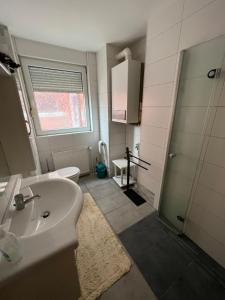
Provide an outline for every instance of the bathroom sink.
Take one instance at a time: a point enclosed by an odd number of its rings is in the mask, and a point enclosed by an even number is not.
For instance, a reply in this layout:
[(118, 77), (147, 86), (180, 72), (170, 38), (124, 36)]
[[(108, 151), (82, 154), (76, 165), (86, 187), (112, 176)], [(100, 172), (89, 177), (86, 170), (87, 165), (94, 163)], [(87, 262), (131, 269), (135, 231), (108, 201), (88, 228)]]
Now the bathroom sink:
[(30, 197), (39, 193), (40, 198), (36, 198), (26, 205), (24, 209), (19, 211), (15, 210), (14, 206), (11, 206), (11, 222), (9, 230), (19, 237), (24, 238), (28, 238), (34, 235), (43, 233), (60, 224), (64, 219), (70, 219), (75, 225), (78, 219), (82, 206), (82, 194), (79, 187), (75, 183), (70, 180), (60, 178), (56, 178), (38, 182), (24, 188), (20, 192), (26, 197)]
[[(17, 237), (19, 242), (22, 258), (17, 264), (10, 264), (5, 260), (0, 260), (0, 285), (8, 278), (62, 251), (70, 248), (72, 252), (78, 245), (78, 239), (76, 233), (75, 227), (82, 209), (83, 201), (83, 194), (79, 186), (71, 180), (60, 177), (47, 178), (41, 175), (32, 177), (27, 181), (22, 181), (22, 185), (26, 184), (21, 189), (21, 179), (19, 179), (9, 201), (9, 205), (6, 210), (5, 215), (1, 224), (5, 229), (14, 233)], [(24, 209), (16, 211), (14, 197), (17, 193), (22, 193), (26, 199), (34, 195), (39, 194), (41, 198), (36, 198), (25, 205)]]

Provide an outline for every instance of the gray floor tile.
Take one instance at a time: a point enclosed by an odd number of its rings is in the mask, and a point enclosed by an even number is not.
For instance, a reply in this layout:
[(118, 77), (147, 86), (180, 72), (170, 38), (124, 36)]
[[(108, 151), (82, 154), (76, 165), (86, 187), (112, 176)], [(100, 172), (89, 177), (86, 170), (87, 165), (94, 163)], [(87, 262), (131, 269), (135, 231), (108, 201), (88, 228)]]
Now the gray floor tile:
[[(106, 216), (111, 225), (116, 232), (119, 233), (136, 223), (143, 218), (148, 215), (154, 210), (151, 205), (147, 202), (140, 206), (137, 206), (124, 194), (122, 189), (116, 184), (114, 180), (110, 178), (104, 179), (98, 179), (93, 175), (83, 177), (80, 183), (82, 186), (85, 192), (90, 192), (92, 196), (101, 210)], [(84, 188), (85, 184), (86, 188)]]
[(132, 202), (122, 206), (110, 212), (105, 215), (107, 219), (117, 234), (123, 231), (132, 225), (133, 225), (152, 212), (152, 208), (147, 203), (143, 204), (143, 208), (135, 206)]
[(140, 219), (141, 219), (147, 216), (156, 210), (147, 202), (139, 206), (135, 206), (135, 207), (137, 210), (140, 217)]
[(153, 293), (151, 289), (146, 282), (138, 269), (135, 265), (133, 265), (129, 273), (128, 273), (124, 276), (118, 281), (102, 295), (99, 299), (102, 300), (155, 300), (157, 299)]
[(138, 219), (138, 217), (137, 213), (134, 209), (132, 204), (130, 203), (116, 209), (109, 213), (108, 213), (105, 215), (107, 219), (117, 234), (123, 231), (132, 225), (135, 224)]
[(86, 187), (87, 186), (89, 191), (91, 194), (95, 199), (96, 200), (103, 198), (106, 198), (112, 195), (113, 194), (118, 192), (118, 189), (113, 185), (109, 182), (107, 182), (104, 184), (98, 185), (90, 188), (86, 183)]
[(81, 177), (80, 180), (81, 183), (85, 183), (87, 187), (88, 188), (92, 188), (106, 183), (110, 182), (111, 179), (107, 177), (108, 178), (98, 179), (95, 174), (92, 174), (88, 176)]
[(120, 207), (124, 205), (129, 204), (129, 199), (120, 191), (117, 192), (102, 198), (96, 200), (96, 202), (99, 207), (104, 214), (111, 212), (111, 211)]

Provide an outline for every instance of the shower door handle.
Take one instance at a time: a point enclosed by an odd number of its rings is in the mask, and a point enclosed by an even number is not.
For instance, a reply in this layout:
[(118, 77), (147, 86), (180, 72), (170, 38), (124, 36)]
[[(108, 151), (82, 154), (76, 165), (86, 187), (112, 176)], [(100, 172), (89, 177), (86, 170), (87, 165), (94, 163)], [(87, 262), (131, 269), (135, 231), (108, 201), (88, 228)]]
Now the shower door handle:
[(174, 153), (169, 153), (169, 155), (168, 155), (170, 159), (174, 159), (172, 158), (176, 157), (176, 154)]

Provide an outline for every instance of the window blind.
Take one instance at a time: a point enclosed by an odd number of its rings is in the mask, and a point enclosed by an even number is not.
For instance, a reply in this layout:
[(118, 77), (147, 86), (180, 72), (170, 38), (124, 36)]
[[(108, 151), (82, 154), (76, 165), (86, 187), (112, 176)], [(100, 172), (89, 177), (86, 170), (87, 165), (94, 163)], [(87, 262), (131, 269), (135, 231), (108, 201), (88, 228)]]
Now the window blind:
[(29, 71), (33, 88), (34, 91), (41, 91), (62, 92), (66, 92), (79, 93), (83, 92), (82, 72), (78, 72), (63, 70), (54, 69), (34, 66), (28, 66)]

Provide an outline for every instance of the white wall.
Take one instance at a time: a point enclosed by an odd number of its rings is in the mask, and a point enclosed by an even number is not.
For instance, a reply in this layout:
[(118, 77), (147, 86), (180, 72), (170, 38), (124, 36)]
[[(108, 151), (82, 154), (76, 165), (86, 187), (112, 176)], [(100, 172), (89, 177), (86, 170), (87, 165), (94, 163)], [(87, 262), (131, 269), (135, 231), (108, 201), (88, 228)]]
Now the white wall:
[[(151, 172), (140, 171), (138, 181), (144, 186), (155, 194), (154, 199), (154, 207), (158, 208), (166, 150), (172, 116), (171, 112), (174, 104), (174, 98), (173, 94), (175, 86), (176, 71), (179, 51), (187, 48), (220, 35), (225, 34), (225, 0), (179, 0), (174, 2), (168, 7), (161, 8), (158, 12), (151, 16), (148, 23), (146, 57), (146, 62), (144, 86), (144, 93), (143, 108), (141, 130), (141, 144), (140, 155), (145, 159), (152, 163)], [(224, 213), (218, 217), (218, 211), (224, 212), (225, 206), (224, 196), (225, 192), (221, 187), (224, 186), (225, 171), (223, 163), (223, 143), (225, 123), (224, 106), (217, 107), (212, 133), (215, 134), (209, 138), (210, 141), (207, 149), (208, 159), (214, 157), (212, 161), (206, 163), (201, 175), (204, 179), (204, 188), (197, 191), (199, 193), (198, 199), (202, 199), (202, 204), (197, 208), (191, 208), (195, 218), (193, 230), (187, 230), (187, 234), (208, 253), (225, 267), (225, 238), (224, 234), (225, 224)], [(214, 201), (208, 209), (207, 214), (205, 205), (209, 204), (209, 192), (211, 192)], [(201, 221), (204, 220), (204, 225), (197, 222), (197, 219)], [(217, 162), (213, 161), (217, 158)]]
[(55, 151), (63, 151), (78, 147), (92, 147), (92, 160), (91, 165), (95, 166), (96, 158), (98, 155), (98, 150), (97, 145), (99, 138), (98, 100), (97, 99), (97, 71), (96, 73), (97, 66), (95, 53), (91, 53), (74, 50), (33, 41), (20, 38), (15, 38), (16, 49), (19, 56), (23, 56), (43, 59), (79, 65), (83, 65), (87, 67), (88, 78), (89, 96), (90, 100), (93, 125), (93, 131), (84, 133), (79, 133), (60, 135), (40, 137), (36, 136), (36, 140), (42, 169), (43, 173), (48, 171), (47, 162), (50, 170), (54, 170), (54, 167), (51, 153)]

